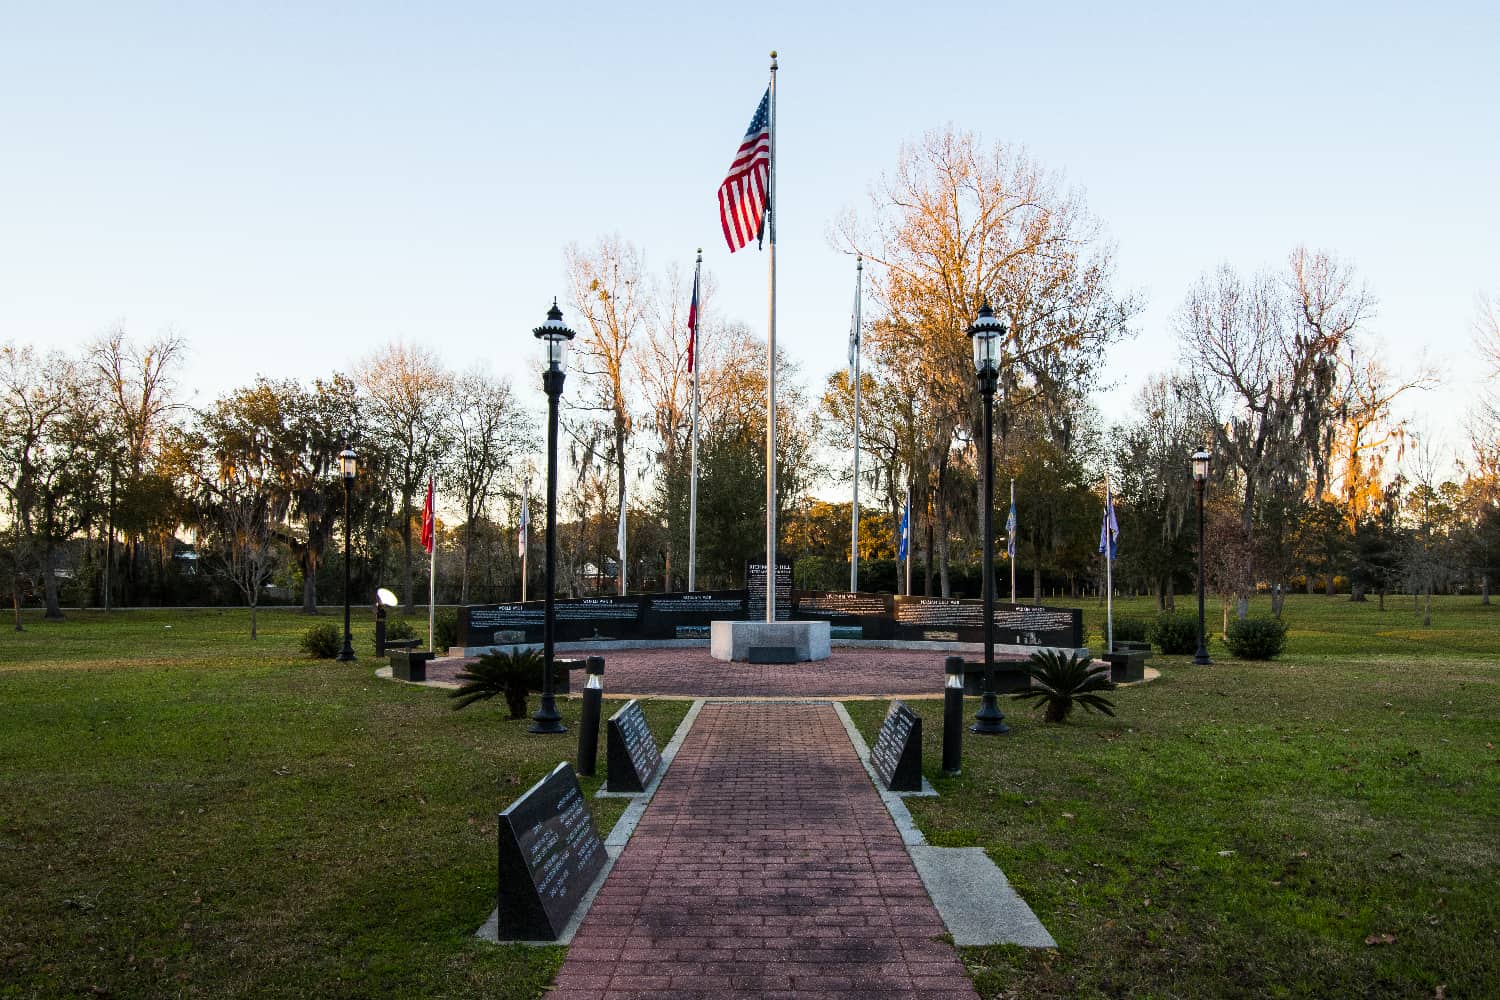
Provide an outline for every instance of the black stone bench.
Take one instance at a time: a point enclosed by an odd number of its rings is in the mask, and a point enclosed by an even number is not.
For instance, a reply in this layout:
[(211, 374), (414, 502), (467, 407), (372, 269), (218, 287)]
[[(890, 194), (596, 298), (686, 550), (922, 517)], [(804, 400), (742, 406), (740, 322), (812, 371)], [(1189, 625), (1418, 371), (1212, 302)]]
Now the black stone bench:
[(403, 649), (388, 653), (394, 679), (413, 682), (426, 682), (426, 664), (436, 658), (432, 651), (419, 651), (412, 649)]
[[(1145, 660), (1152, 654), (1148, 651), (1130, 650), (1103, 654), (1101, 658), (1110, 665), (1110, 680), (1115, 683), (1129, 683), (1144, 680)], [(1117, 648), (1121, 645), (1116, 643)]]
[[(1030, 676), (1023, 668), (1024, 664), (1020, 661), (1010, 660), (998, 661), (994, 662), (995, 690), (996, 694), (1007, 694), (1025, 691), (1030, 688)], [(984, 661), (965, 661), (964, 665), (964, 688), (966, 696), (976, 696), (983, 693), (985, 682)]]

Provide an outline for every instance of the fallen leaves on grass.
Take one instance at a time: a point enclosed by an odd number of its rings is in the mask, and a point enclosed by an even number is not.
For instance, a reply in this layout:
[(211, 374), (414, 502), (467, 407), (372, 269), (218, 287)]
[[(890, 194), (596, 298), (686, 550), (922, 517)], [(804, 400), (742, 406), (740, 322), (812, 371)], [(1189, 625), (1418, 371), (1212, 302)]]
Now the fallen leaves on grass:
[(1395, 935), (1388, 933), (1369, 934), (1364, 940), (1364, 943), (1369, 946), (1380, 946), (1393, 944), (1397, 941)]

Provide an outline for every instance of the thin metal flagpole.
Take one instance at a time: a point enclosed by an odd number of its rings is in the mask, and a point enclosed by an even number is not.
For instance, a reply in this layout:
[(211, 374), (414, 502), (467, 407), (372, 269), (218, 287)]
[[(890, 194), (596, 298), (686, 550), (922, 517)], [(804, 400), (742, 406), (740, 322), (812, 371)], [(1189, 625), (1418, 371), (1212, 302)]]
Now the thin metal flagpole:
[(529, 530), (529, 480), (526, 480), (523, 493), (522, 522), (520, 529), (521, 585), (521, 600), (523, 604), (527, 599)]
[(906, 525), (905, 538), (906, 555), (905, 566), (905, 596), (911, 596), (912, 553), (914, 548), (912, 540), (914, 525), (912, 515), (912, 486), (909, 479), (906, 501), (905, 516)]
[[(1011, 551), (1009, 556), (1011, 576), (1011, 604), (1016, 604), (1016, 557), (1015, 552)], [(1010, 494), (1011, 512), (1015, 509), (1014, 481), (1013, 477), (1010, 481)], [(1008, 540), (1011, 549), (1019, 548), (1015, 545), (1014, 538), (1017, 529), (1013, 528), (1008, 532), (1013, 537)], [(1036, 599), (1034, 594), (1034, 604)]]
[[(695, 592), (698, 469), (699, 361), (698, 328), (701, 324), (701, 317), (694, 315), (694, 326), (690, 331), (690, 354), (692, 358), (691, 439), (690, 451), (691, 455), (689, 545), (687, 591)], [(695, 304), (701, 311), (701, 303), (697, 302), (703, 250), (699, 247), (695, 266), (694, 295)]]
[(853, 465), (853, 495), (851, 513), (851, 535), (850, 592), (858, 592), (859, 534), (860, 508), (859, 499), (860, 419), (860, 371), (862, 330), (861, 307), (862, 283), (862, 257), (857, 255), (856, 297), (854, 310), (853, 353), (854, 404), (853, 409), (854, 460)]
[(620, 563), (618, 590), (619, 596), (626, 596), (628, 587), (627, 528), (627, 496), (622, 482), (621, 490), (617, 537), (617, 546)]
[[(435, 495), (432, 516), (432, 534), (430, 556), (429, 579), (429, 635), (428, 650), (437, 653), (434, 645), (435, 633), (435, 573), (437, 542), (436, 530)], [(434, 488), (430, 479), (430, 491)]]
[(1103, 531), (1106, 562), (1106, 597), (1107, 619), (1106, 637), (1107, 653), (1113, 653), (1112, 604), (1112, 580), (1113, 540), (1110, 534), (1109, 516), (1111, 507), (1110, 483), (1108, 473), (1106, 473), (1106, 500)]
[(772, 50), (771, 55), (768, 135), (769, 183), (767, 208), (769, 285), (768, 306), (767, 395), (768, 400), (766, 470), (766, 622), (776, 621), (776, 586), (777, 578), (776, 545), (776, 430), (775, 353), (776, 315), (776, 262), (775, 258), (777, 205), (776, 198), (776, 75), (778, 67), (776, 52)]

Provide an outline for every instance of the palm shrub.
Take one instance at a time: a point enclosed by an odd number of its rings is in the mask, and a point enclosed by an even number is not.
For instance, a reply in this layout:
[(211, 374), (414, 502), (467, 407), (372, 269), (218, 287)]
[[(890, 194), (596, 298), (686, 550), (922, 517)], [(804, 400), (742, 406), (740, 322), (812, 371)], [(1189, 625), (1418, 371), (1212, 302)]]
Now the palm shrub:
[(1196, 653), (1198, 641), (1198, 620), (1195, 614), (1172, 612), (1164, 612), (1157, 617), (1151, 626), (1150, 633), (1151, 642), (1164, 654), (1176, 655)]
[(1033, 653), (1022, 669), (1032, 678), (1032, 687), (1012, 696), (1018, 700), (1037, 699), (1045, 710), (1044, 720), (1053, 723), (1064, 723), (1077, 705), (1088, 711), (1098, 711), (1113, 717), (1113, 703), (1096, 692), (1114, 689), (1116, 685), (1110, 681), (1108, 667), (1096, 667), (1091, 659), (1072, 653), (1064, 655), (1061, 651), (1048, 649)]
[(323, 622), (312, 626), (303, 632), (300, 641), (300, 649), (309, 656), (318, 659), (333, 659), (341, 649), (342, 637), (340, 630), (333, 623)]
[(1234, 620), (1230, 622), (1225, 638), (1228, 649), (1235, 658), (1249, 660), (1266, 660), (1274, 658), (1283, 651), (1287, 632), (1287, 624), (1279, 618), (1262, 616)]
[(458, 629), (457, 622), (457, 611), (445, 610), (437, 613), (434, 625), (434, 652), (445, 652), (457, 642)]
[(452, 706), (454, 710), (503, 694), (512, 719), (525, 718), (528, 705), (528, 690), (542, 674), (543, 657), (537, 650), (523, 650), (486, 653), (459, 673), (456, 678), (464, 683), (458, 688), (450, 692), (449, 697), (459, 700)]

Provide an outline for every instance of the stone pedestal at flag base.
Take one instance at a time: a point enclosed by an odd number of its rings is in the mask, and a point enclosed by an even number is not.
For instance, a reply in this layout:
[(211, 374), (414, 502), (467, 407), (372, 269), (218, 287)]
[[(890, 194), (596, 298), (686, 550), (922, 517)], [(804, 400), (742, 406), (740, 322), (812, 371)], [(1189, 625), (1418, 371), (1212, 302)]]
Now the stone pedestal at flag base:
[(831, 627), (827, 621), (713, 621), (711, 627), (711, 655), (719, 661), (778, 663), (814, 661), (829, 658), (831, 651)]

